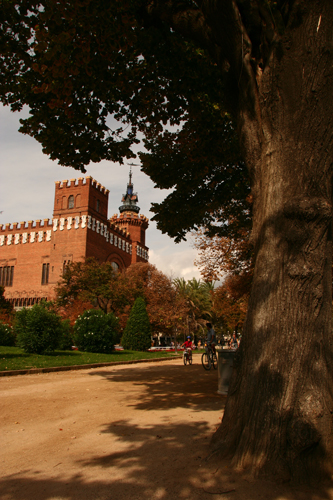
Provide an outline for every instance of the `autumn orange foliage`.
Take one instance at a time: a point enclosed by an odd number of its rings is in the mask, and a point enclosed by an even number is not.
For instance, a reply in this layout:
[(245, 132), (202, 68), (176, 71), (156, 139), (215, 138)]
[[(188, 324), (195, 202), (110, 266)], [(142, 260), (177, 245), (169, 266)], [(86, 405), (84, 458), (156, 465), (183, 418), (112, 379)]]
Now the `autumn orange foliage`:
[(58, 295), (57, 299), (59, 310), (63, 318), (69, 318), (72, 325), (78, 316), (87, 308), (99, 307), (108, 312), (112, 311), (119, 319), (120, 328), (123, 329), (126, 325), (130, 312), (136, 298), (141, 297), (145, 299), (148, 314), (153, 331), (166, 333), (173, 335), (177, 325), (184, 321), (184, 317), (187, 311), (186, 301), (178, 295), (171, 279), (166, 276), (153, 265), (146, 263), (140, 263), (134, 264), (122, 272), (114, 273), (111, 267), (106, 263), (99, 264), (96, 260), (90, 259), (83, 263), (74, 263), (70, 265), (56, 290)]
[(65, 306), (64, 307), (60, 307), (57, 312), (59, 313), (62, 319), (69, 319), (70, 321), (70, 325), (73, 326), (75, 322), (79, 315), (83, 314), (84, 311), (88, 309), (92, 309), (94, 306), (88, 301), (83, 301), (79, 299), (75, 299), (74, 301), (69, 303)]
[(252, 278), (252, 273), (244, 273), (240, 275), (229, 275), (225, 280), (222, 285), (214, 290), (213, 297), (213, 314), (217, 322), (221, 323), (224, 329), (231, 333), (234, 331), (238, 332), (243, 326), (246, 316), (248, 305), (249, 294)]
[(249, 295), (253, 276), (252, 250), (249, 240), (250, 231), (244, 228), (240, 233), (238, 238), (230, 238), (217, 236), (209, 237), (203, 228), (197, 232), (195, 236), (194, 247), (198, 250), (199, 254), (198, 259), (194, 262), (199, 268), (204, 279), (209, 280), (216, 280), (223, 279), (222, 284), (212, 292), (212, 299), (213, 303), (212, 312), (213, 321), (221, 326), (222, 330), (232, 332), (237, 331), (243, 327), (247, 311)]
[(148, 314), (153, 331), (157, 331), (167, 333), (170, 335), (174, 335), (174, 329), (178, 324), (183, 322), (187, 310), (187, 306), (185, 300), (177, 294), (174, 286), (172, 280), (160, 271), (153, 265), (145, 263), (139, 263), (129, 267), (124, 274), (124, 278), (127, 282), (129, 294), (132, 295), (131, 300), (134, 304), (135, 296), (141, 294), (144, 298), (146, 302)]

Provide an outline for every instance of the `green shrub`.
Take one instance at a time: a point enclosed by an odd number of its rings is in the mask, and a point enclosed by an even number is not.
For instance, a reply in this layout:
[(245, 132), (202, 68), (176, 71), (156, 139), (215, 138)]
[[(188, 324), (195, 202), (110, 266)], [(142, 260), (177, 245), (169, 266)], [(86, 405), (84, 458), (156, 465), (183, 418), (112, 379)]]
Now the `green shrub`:
[(122, 339), (122, 346), (126, 349), (138, 351), (145, 351), (151, 347), (151, 331), (149, 319), (147, 312), (145, 303), (143, 298), (139, 297), (136, 300), (131, 310), (124, 332)]
[(0, 322), (0, 345), (3, 346), (15, 346), (15, 339), (16, 341), (15, 335), (11, 326), (7, 324), (3, 323)]
[(62, 332), (61, 318), (55, 312), (50, 309), (47, 303), (35, 304), (31, 309), (24, 308), (16, 313), (14, 325), (14, 330), (17, 337), (17, 345), (23, 349), (27, 353), (31, 353), (42, 354), (46, 352), (54, 351), (58, 347)]
[(62, 332), (61, 335), (59, 343), (59, 349), (62, 350), (71, 350), (72, 347), (74, 343), (73, 334), (73, 329), (70, 324), (70, 319), (66, 319), (61, 321)]
[(74, 326), (74, 340), (75, 344), (79, 349), (81, 351), (99, 353), (109, 353), (113, 351), (115, 338), (118, 330), (118, 319), (113, 313), (106, 314), (100, 310), (91, 309), (86, 311), (80, 316), (78, 318)]

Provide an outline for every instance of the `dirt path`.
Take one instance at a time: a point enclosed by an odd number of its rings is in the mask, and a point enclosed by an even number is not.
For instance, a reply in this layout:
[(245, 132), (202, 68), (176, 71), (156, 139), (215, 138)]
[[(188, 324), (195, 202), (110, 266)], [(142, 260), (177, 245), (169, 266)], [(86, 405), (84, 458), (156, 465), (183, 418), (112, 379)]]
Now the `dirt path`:
[(180, 499), (203, 500), (213, 499), (234, 500), (288, 500), (333, 499), (333, 490), (319, 489), (315, 492), (274, 485), (267, 482), (253, 482), (212, 458), (207, 461), (209, 441), (222, 416), (225, 399), (217, 394), (217, 372), (204, 372), (199, 362), (199, 357), (194, 355), (194, 365), (184, 367), (179, 359), (164, 363), (147, 363), (95, 369), (2, 378), (0, 382), (1, 469), (0, 500), (116, 500), (131, 499), (167, 500)]

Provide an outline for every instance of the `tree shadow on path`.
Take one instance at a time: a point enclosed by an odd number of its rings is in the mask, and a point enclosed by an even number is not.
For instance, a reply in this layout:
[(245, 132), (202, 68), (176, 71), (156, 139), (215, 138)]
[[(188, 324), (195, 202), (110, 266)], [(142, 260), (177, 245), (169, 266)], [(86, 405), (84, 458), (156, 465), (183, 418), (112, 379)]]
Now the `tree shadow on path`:
[(134, 386), (142, 386), (144, 389), (139, 401), (133, 402), (130, 397), (128, 404), (133, 406), (139, 410), (157, 410), (155, 409), (190, 408), (196, 411), (210, 411), (214, 410), (222, 412), (226, 398), (217, 394), (217, 370), (205, 371), (199, 361), (199, 356), (196, 356), (198, 359), (195, 364), (188, 366), (163, 364), (163, 365), (148, 366), (143, 369), (137, 368), (133, 368), (126, 370), (119, 370), (111, 371), (97, 370), (90, 373), (91, 376), (101, 376), (113, 383), (117, 382), (121, 384), (130, 382)]
[[(209, 442), (212, 434), (212, 422), (219, 423), (225, 399), (217, 395), (217, 372), (204, 372), (200, 365), (185, 367), (179, 365), (152, 366), (90, 372), (89, 376), (102, 376), (102, 380), (119, 383), (119, 391), (123, 391), (126, 404), (135, 408), (134, 417), (126, 418), (123, 409), (119, 406), (119, 418), (104, 422), (96, 431), (106, 438), (94, 449), (86, 440), (80, 451), (48, 470), (29, 469), (0, 479), (0, 500), (142, 500), (209, 500), (333, 500), (333, 494), (324, 485), (313, 490), (306, 488), (299, 488), (262, 481), (254, 481), (245, 475), (229, 468), (228, 463), (219, 461), (215, 456), (210, 456)], [(142, 387), (136, 392), (142, 396), (136, 402), (131, 397), (131, 384)], [(209, 412), (210, 420), (205, 419), (205, 412)]]

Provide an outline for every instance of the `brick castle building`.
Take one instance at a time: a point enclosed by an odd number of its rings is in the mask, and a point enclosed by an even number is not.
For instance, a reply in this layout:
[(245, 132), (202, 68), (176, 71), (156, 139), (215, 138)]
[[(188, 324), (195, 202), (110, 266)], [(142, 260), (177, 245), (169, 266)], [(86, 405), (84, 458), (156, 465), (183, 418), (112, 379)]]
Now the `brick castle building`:
[(43, 299), (51, 300), (54, 296), (54, 288), (63, 273), (65, 266), (71, 261), (83, 261), (87, 258), (94, 257), (101, 262), (111, 262), (114, 269), (122, 270), (135, 262), (148, 262), (148, 249), (145, 243), (145, 233), (148, 226), (148, 219), (139, 213), (140, 209), (137, 205), (138, 197), (133, 191), (132, 176), (130, 171), (129, 182), (118, 213), (108, 219), (108, 190), (90, 177), (55, 182), (55, 193), (53, 218), (40, 220), (0, 225), (0, 286), (5, 286), (5, 297), (11, 301), (15, 307), (31, 306)]

